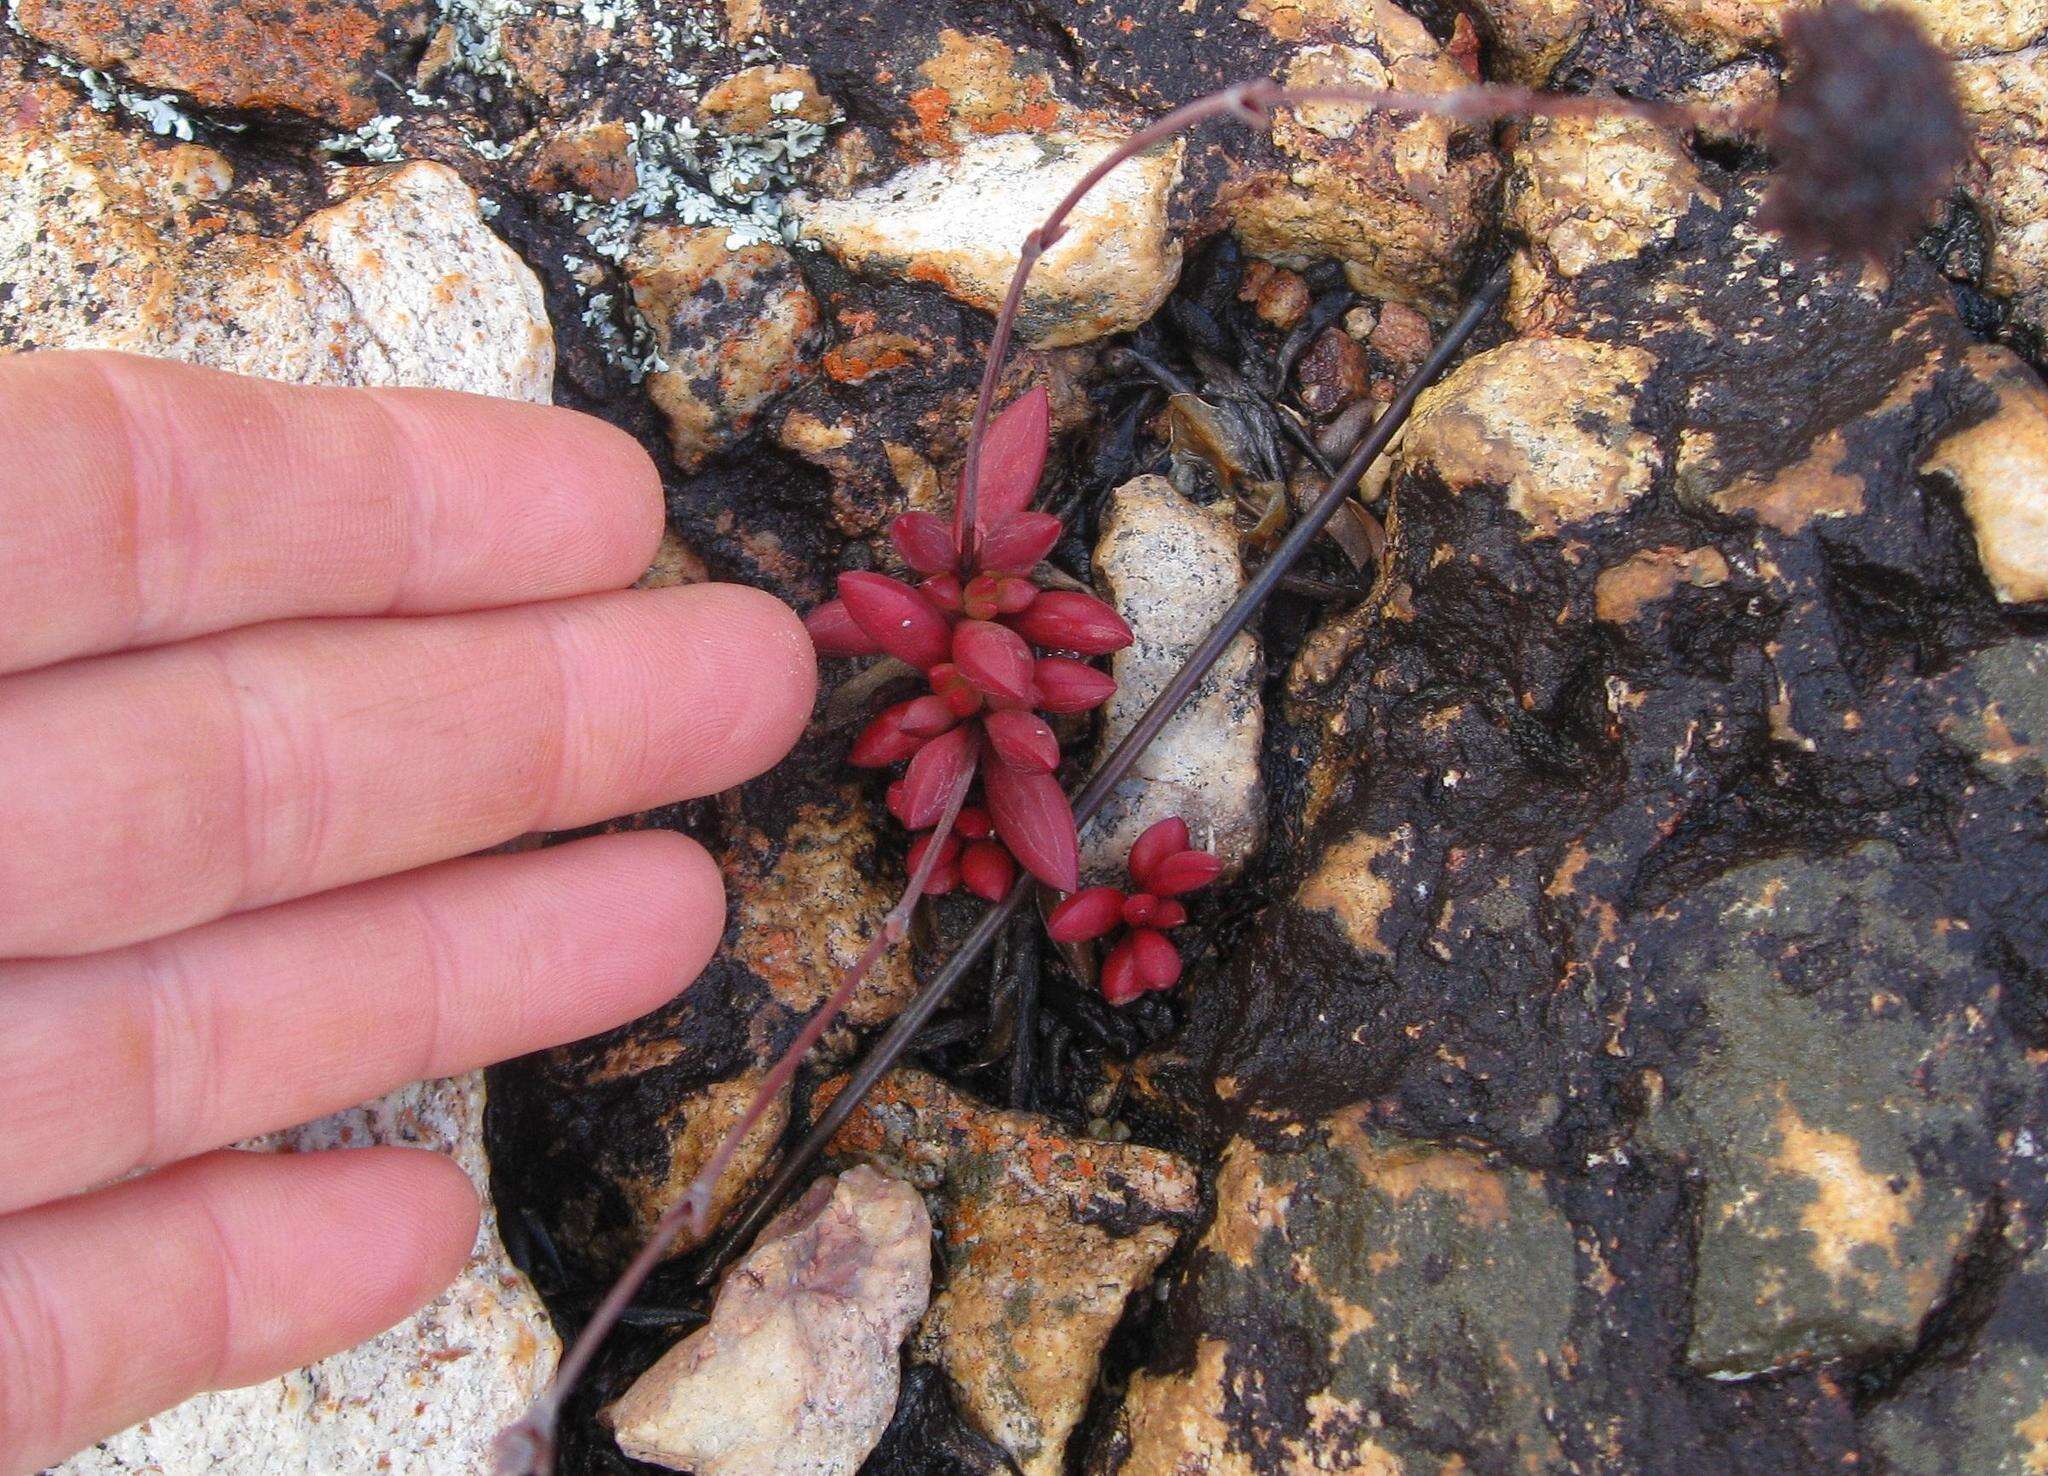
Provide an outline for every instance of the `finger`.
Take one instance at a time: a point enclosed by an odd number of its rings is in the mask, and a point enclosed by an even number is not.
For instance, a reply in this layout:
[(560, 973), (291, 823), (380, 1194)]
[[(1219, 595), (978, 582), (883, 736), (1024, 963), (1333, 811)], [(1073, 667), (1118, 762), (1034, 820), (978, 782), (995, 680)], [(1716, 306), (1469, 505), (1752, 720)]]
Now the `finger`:
[(0, 1220), (0, 1473), (34, 1471), (199, 1391), (244, 1386), (347, 1348), (403, 1318), (447, 1284), (460, 1270), (473, 1244), (479, 1207), (468, 1179), (447, 1159), (413, 1149), (365, 1149), (296, 1156), (223, 1153), (185, 1163), (144, 1179)]
[(33, 354), (0, 360), (0, 566), (0, 671), (20, 670), (76, 655), (154, 644), (286, 616), (396, 614), (469, 610), (623, 587), (645, 570), (659, 539), (663, 514), (658, 475), (638, 443), (605, 423), (569, 411), (442, 391), (296, 388), (158, 360), (110, 354)]
[(159, 650), (71, 664), (0, 681), (0, 958), (78, 953), (156, 937), (218, 917), (487, 848), (529, 831), (563, 829), (727, 788), (766, 769), (793, 744), (810, 712), (815, 668), (801, 623), (772, 597), (740, 587), (706, 585), (596, 596), (519, 610), (403, 621), (307, 622), (251, 628)]
[(0, 964), (0, 1214), (353, 1105), (412, 1081), (447, 1076), (606, 1029), (647, 1012), (675, 995), (706, 964), (723, 928), (723, 892), (715, 863), (695, 843), (666, 831), (598, 837), (546, 851), (460, 861), (221, 921), (160, 941), (86, 959)]

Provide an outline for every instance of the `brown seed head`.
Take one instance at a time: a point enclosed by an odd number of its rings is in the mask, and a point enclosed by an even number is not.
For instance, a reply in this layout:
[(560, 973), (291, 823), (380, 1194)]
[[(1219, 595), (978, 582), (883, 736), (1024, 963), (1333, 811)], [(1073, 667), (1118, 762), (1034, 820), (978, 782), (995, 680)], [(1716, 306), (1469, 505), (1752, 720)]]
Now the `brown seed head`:
[(1839, 3), (1797, 12), (1784, 29), (1791, 74), (1772, 118), (1767, 138), (1778, 165), (1763, 207), (1762, 224), (1780, 233), (1796, 249), (1886, 260), (1921, 227), (1967, 151), (1967, 134), (1948, 58), (1932, 44), (1914, 18), (1903, 10)]

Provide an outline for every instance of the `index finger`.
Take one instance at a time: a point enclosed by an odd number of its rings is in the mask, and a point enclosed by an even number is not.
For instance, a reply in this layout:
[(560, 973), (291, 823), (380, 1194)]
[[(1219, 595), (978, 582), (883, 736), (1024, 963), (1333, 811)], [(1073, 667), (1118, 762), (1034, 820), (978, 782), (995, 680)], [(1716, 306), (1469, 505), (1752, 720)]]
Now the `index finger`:
[(0, 566), (0, 673), (286, 617), (447, 613), (619, 589), (643, 573), (659, 540), (663, 514), (659, 477), (644, 450), (620, 430), (572, 411), (442, 391), (292, 387), (149, 358), (97, 353), (37, 353), (0, 358)]

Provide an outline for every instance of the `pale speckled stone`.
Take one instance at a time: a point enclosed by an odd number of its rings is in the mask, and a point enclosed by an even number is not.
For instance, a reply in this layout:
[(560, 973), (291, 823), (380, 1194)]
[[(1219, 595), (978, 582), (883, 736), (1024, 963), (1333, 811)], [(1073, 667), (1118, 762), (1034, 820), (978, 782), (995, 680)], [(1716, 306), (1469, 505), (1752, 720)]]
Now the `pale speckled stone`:
[(1552, 300), (1566, 298), (1571, 283), (1595, 268), (1631, 259), (1672, 239), (1681, 220), (1696, 203), (1713, 202), (1689, 150), (1673, 131), (1634, 118), (1540, 119), (1530, 124), (1511, 158), (1505, 196), (1505, 221), (1525, 243), (1516, 259), (1510, 310), (1518, 327), (1530, 332), (1540, 323), (1569, 317), (1568, 310)]
[[(1006, 296), (1022, 243), (1085, 172), (1115, 147), (1119, 140), (1075, 135), (1018, 133), (975, 139), (950, 158), (922, 162), (843, 199), (792, 198), (804, 234), (853, 268), (932, 283), (960, 300), (992, 313)], [(1067, 346), (1129, 329), (1149, 318), (1178, 281), (1182, 248), (1166, 222), (1169, 197), (1180, 175), (1182, 145), (1177, 142), (1119, 166), (1074, 212), (1060, 241), (1039, 261), (1027, 289), (1018, 324), (1021, 339), (1037, 347)]]
[(43, 126), (0, 133), (0, 285), (0, 348), (116, 348), (298, 383), (435, 386), (545, 403), (552, 396), (553, 338), (537, 280), (516, 254), (488, 229), (472, 191), (450, 169), (428, 161), (336, 172), (341, 198), (279, 237), (222, 226), (232, 220), (233, 169), (225, 157), (197, 145), (166, 146), (118, 129), (49, 86), (30, 86), (14, 102), (39, 111)]
[(473, 1476), (487, 1470), (491, 1441), (543, 1390), (559, 1359), (560, 1344), (539, 1297), (504, 1252), (491, 1202), (483, 1143), (484, 1083), (478, 1073), (409, 1087), (377, 1102), (244, 1145), (273, 1152), (384, 1144), (424, 1147), (450, 1153), (475, 1182), (486, 1208), (472, 1259), (452, 1286), (409, 1320), (343, 1354), (250, 1388), (200, 1396), (93, 1447), (53, 1470), (52, 1476), (371, 1476)]
[(628, 1456), (704, 1476), (851, 1476), (878, 1442), (895, 1409), (900, 1379), (899, 1346), (931, 1300), (931, 1223), (918, 1191), (867, 1166), (856, 1166), (837, 1178), (822, 1179), (763, 1231), (753, 1249), (722, 1281), (710, 1321), (662, 1356), (604, 1415)]
[(1622, 511), (1651, 489), (1660, 461), (1655, 440), (1632, 425), (1635, 395), (1656, 365), (1655, 357), (1640, 348), (1568, 338), (1519, 339), (1472, 357), (1423, 396), (1397, 452), (1398, 471), (1427, 467), (1453, 489), (1498, 488), (1529, 527), (1529, 537), (1555, 537), (1566, 528), (1597, 516)]
[(1985, 285), (2011, 300), (2017, 317), (2037, 330), (2048, 327), (2048, 46), (2035, 46), (2017, 53), (1961, 61), (1955, 70), (1962, 104), (1976, 135), (1975, 150), (1983, 169), (1970, 177), (1988, 228), (1990, 251)]
[[(1115, 791), (1083, 836), (1082, 871), (1093, 880), (1121, 881), (1131, 845), (1152, 823), (1176, 815), (1186, 820), (1197, 843), (1222, 857), (1228, 874), (1238, 873), (1264, 843), (1265, 799), (1260, 763), (1265, 718), (1261, 693), (1264, 665), (1256, 638), (1247, 633), (1239, 636)], [(1209, 511), (1183, 498), (1165, 478), (1145, 475), (1113, 492), (1093, 560), (1107, 596), (1131, 626), (1136, 641), (1112, 659), (1118, 690), (1106, 706), (1097, 759), (1105, 758), (1132, 727), (1243, 588), (1244, 576), (1229, 510)]]
[[(1191, 1165), (1161, 1149), (1064, 1135), (1052, 1121), (1034, 1114), (991, 1108), (917, 1070), (898, 1069), (878, 1083), (832, 1141), (833, 1155), (880, 1164), (930, 1194), (943, 1245), (945, 1279), (913, 1341), (913, 1355), (944, 1370), (966, 1422), (1010, 1454), (1022, 1476), (1061, 1476), (1067, 1447), (1096, 1386), (1099, 1359), (1130, 1300), (1148, 1284), (1199, 1206), (1199, 1181)], [(821, 1087), (817, 1108), (845, 1086), (843, 1078)]]

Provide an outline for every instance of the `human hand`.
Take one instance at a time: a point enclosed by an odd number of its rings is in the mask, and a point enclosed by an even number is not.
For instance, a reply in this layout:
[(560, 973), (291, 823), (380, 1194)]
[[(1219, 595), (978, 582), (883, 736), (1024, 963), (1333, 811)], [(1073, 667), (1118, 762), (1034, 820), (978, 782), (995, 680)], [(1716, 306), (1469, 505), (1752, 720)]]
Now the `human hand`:
[(780, 759), (806, 723), (816, 678), (800, 623), (768, 595), (724, 585), (626, 592), (656, 548), (663, 512), (655, 469), (629, 437), (571, 412), (434, 392), (295, 389), (125, 356), (51, 354), (0, 359), (0, 957), (0, 1090), (0, 1472), (30, 1471), (199, 1390), (248, 1384), (358, 1342), (406, 1315), (460, 1270), (479, 1212), (467, 1178), (445, 1158), (396, 1148), (277, 1157), (215, 1150), (397, 1088), (599, 1031), (654, 1008), (697, 974), (722, 933), (721, 881), (704, 850), (672, 832), (610, 835), (518, 855), (468, 855), (531, 831), (568, 828), (731, 787)]

